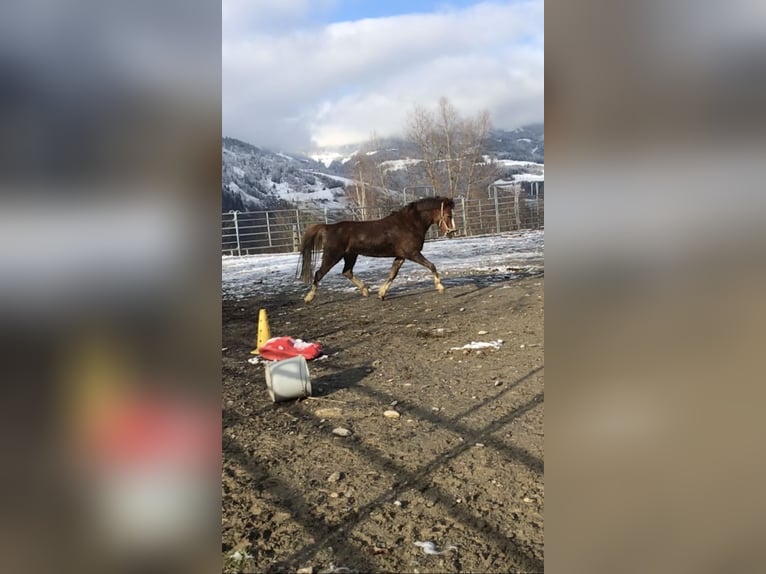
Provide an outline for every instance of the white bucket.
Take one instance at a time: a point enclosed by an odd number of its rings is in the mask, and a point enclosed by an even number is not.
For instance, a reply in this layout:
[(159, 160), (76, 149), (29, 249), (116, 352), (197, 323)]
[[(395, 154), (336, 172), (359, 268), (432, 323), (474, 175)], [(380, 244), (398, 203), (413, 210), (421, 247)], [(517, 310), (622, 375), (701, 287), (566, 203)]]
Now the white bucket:
[(278, 402), (311, 396), (311, 386), (307, 361), (304, 357), (299, 355), (288, 359), (271, 363), (266, 366), (266, 382), (268, 390), (273, 402)]

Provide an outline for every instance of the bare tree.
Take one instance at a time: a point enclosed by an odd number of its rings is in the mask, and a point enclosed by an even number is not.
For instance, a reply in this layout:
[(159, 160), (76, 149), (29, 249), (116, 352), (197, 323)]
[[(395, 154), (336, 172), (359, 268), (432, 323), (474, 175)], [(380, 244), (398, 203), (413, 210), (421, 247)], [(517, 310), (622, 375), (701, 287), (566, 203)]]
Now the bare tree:
[(470, 198), (477, 184), (483, 188), (491, 182), (496, 180), (498, 175), (496, 166), (491, 163), (484, 161), (484, 153), (491, 124), (489, 112), (484, 110), (473, 119), (465, 122), (463, 149), (467, 171), (465, 177), (466, 198)]
[(387, 182), (388, 178), (386, 167), (380, 159), (378, 152), (380, 152), (382, 147), (381, 141), (374, 131), (370, 138), (354, 156), (351, 162), (351, 169), (356, 183), (346, 186), (347, 197), (357, 206), (366, 211), (368, 208), (380, 205), (388, 189)]
[[(435, 194), (453, 197), (463, 194), (467, 197), (479, 186), (488, 184), (496, 174), (492, 166), (483, 160), (483, 153), (490, 128), (490, 119), (488, 111), (482, 111), (474, 118), (463, 119), (447, 98), (441, 97), (435, 112), (416, 105), (408, 120), (407, 137), (416, 144), (422, 154), (422, 166), (425, 180), (433, 189)], [(425, 182), (413, 182), (419, 184)]]

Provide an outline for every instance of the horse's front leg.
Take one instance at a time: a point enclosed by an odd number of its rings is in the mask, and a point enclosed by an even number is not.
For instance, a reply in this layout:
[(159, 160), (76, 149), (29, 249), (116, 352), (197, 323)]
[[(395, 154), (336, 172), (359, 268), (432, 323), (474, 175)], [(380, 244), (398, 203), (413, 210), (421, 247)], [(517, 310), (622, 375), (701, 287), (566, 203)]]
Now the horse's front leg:
[(434, 278), (434, 282), (436, 289), (439, 293), (443, 293), (445, 289), (441, 282), (440, 277), (434, 264), (424, 257), (421, 252), (419, 252), (411, 257), (410, 256), (410, 260), (423, 266), (430, 270), (432, 273)]
[(386, 280), (383, 284), (379, 289), (378, 297), (382, 300), (384, 299), (389, 288), (391, 284), (397, 275), (405, 259), (397, 256), (394, 261), (388, 276)]

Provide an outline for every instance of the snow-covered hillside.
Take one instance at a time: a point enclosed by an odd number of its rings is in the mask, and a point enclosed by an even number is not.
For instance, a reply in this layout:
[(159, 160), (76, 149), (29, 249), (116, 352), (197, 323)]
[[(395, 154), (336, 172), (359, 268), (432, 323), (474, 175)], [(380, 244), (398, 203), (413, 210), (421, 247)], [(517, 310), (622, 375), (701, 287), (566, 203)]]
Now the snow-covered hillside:
[(321, 172), (323, 165), (308, 158), (294, 154), (274, 153), (232, 138), (224, 138), (222, 148), (222, 211), (237, 210), (241, 211), (284, 208), (307, 205), (314, 207), (342, 208), (347, 206), (344, 188), (349, 179)]

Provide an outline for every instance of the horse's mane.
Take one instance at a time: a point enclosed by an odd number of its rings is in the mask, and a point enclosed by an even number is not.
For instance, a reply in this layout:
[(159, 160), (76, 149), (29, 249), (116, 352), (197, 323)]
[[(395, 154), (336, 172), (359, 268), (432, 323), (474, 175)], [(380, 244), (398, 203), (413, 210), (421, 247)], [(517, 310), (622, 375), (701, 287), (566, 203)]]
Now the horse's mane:
[(447, 197), (427, 197), (409, 203), (399, 210), (391, 213), (415, 213), (423, 211), (428, 211), (436, 209), (440, 209), (442, 205), (452, 208), (455, 208), (454, 200)]

